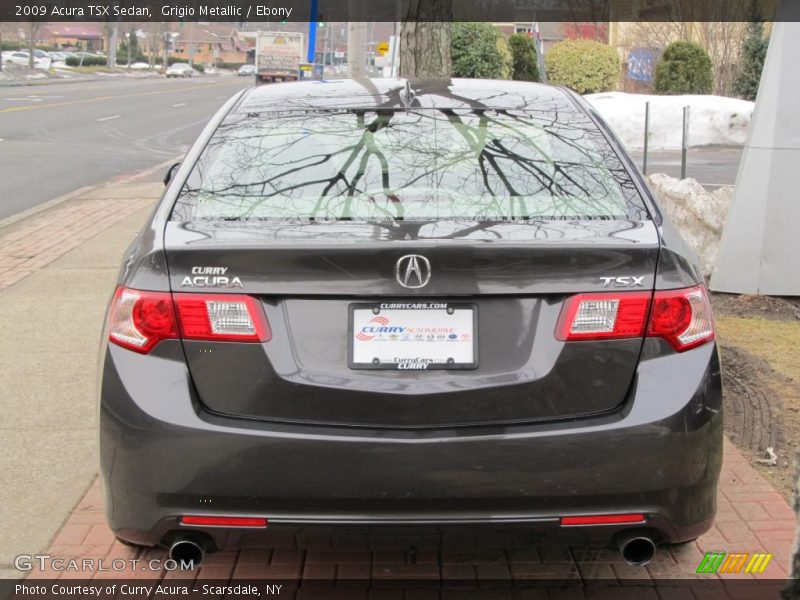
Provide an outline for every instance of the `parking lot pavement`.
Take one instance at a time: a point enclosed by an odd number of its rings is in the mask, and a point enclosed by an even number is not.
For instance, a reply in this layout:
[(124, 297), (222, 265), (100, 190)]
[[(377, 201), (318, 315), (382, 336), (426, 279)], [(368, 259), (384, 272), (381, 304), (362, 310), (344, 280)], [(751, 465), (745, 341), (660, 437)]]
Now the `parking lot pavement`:
[[(92, 189), (60, 205), (0, 229), (0, 358), (5, 366), (0, 375), (0, 425), (4, 438), (5, 459), (0, 463), (0, 505), (3, 510), (3, 526), (0, 530), (0, 574), (6, 577), (26, 575), (13, 569), (13, 556), (45, 552), (53, 557), (90, 559), (165, 558), (164, 549), (132, 549), (117, 543), (105, 523), (97, 472), (95, 389), (98, 343), (105, 306), (114, 284), (122, 253), (160, 194), (161, 184), (131, 181)], [(349, 598), (466, 598), (468, 587), (492, 588), (491, 598), (700, 598), (696, 589), (680, 589), (680, 585), (701, 579), (727, 583), (754, 579), (753, 574), (697, 575), (696, 570), (706, 552), (772, 553), (773, 558), (760, 578), (779, 583), (788, 574), (795, 522), (791, 507), (727, 440), (716, 523), (711, 531), (694, 542), (661, 550), (649, 567), (636, 568), (626, 565), (615, 551), (550, 543), (510, 549), (501, 538), (485, 538), (472, 533), (458, 539), (406, 536), (401, 539), (297, 531), (269, 547), (211, 554), (197, 571), (32, 571), (31, 578), (141, 577), (228, 580), (281, 579), (297, 600)], [(523, 587), (536, 581), (602, 584), (562, 593)], [(401, 581), (434, 590), (374, 591)], [(450, 594), (437, 588), (451, 584), (466, 588)], [(709, 597), (724, 598), (722, 586)], [(731, 597), (746, 598), (738, 587)], [(333, 584), (340, 588), (334, 592), (324, 587)], [(678, 584), (663, 591), (665, 582)], [(759, 592), (749, 597), (768, 598)]]

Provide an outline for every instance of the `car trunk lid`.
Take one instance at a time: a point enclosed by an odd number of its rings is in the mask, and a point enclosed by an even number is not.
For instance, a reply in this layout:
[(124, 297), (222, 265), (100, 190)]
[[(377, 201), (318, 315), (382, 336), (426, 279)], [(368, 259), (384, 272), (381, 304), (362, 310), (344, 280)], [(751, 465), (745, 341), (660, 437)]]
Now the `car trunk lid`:
[[(659, 246), (656, 226), (649, 220), (594, 219), (497, 222), (354, 223), (257, 221), (170, 222), (164, 235), (172, 290), (178, 292), (244, 293), (260, 299), (272, 330), (272, 339), (262, 344), (184, 340), (187, 361), (200, 401), (210, 412), (271, 421), (396, 428), (445, 427), (567, 419), (613, 411), (623, 403), (635, 373), (642, 338), (571, 342), (558, 341), (554, 333), (564, 300), (575, 293), (613, 290), (634, 284), (638, 290), (652, 290)], [(411, 301), (467, 305), (475, 310), (476, 361), (468, 368), (453, 370), (381, 370), (352, 367), (351, 311), (353, 306)], [(405, 288), (396, 263), (410, 253), (428, 259), (430, 279), (424, 287)]]

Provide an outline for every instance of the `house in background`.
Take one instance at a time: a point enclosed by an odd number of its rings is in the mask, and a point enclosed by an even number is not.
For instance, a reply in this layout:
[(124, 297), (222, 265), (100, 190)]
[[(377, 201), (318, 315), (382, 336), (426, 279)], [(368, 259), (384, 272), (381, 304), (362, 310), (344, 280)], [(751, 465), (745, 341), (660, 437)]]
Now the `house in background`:
[(231, 26), (223, 23), (189, 22), (178, 26), (173, 39), (171, 52), (173, 56), (189, 60), (197, 64), (212, 65), (224, 63), (234, 65), (246, 64), (248, 47), (246, 40), (240, 38), (237, 30)]
[(90, 23), (54, 22), (41, 24), (36, 36), (37, 43), (47, 46), (66, 49), (78, 49), (90, 52), (102, 52), (104, 48), (104, 35), (100, 26)]
[(14, 23), (6, 22), (0, 24), (0, 35), (4, 44), (27, 46), (32, 35), (35, 45), (39, 46), (71, 50), (76, 49), (85, 50), (91, 52), (101, 52), (104, 48), (104, 37), (102, 29), (98, 24), (92, 23), (52, 22), (30, 23)]

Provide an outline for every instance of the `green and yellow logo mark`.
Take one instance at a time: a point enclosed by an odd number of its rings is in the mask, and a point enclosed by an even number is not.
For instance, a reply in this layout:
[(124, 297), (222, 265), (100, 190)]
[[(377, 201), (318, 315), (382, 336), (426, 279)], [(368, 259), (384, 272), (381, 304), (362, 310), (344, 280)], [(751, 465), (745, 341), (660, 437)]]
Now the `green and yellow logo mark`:
[(697, 569), (696, 573), (713, 574), (754, 573), (753, 574), (763, 573), (774, 555), (767, 553), (737, 553), (715, 552), (706, 552), (700, 564)]

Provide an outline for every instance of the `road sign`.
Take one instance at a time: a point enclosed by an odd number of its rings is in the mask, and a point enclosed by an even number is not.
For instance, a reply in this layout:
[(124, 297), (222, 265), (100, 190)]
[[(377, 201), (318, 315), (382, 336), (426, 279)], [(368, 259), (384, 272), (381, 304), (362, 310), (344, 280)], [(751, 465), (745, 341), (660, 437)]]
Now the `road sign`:
[(389, 43), (385, 41), (383, 41), (378, 44), (376, 48), (376, 51), (382, 56), (386, 55), (386, 54), (389, 50)]

